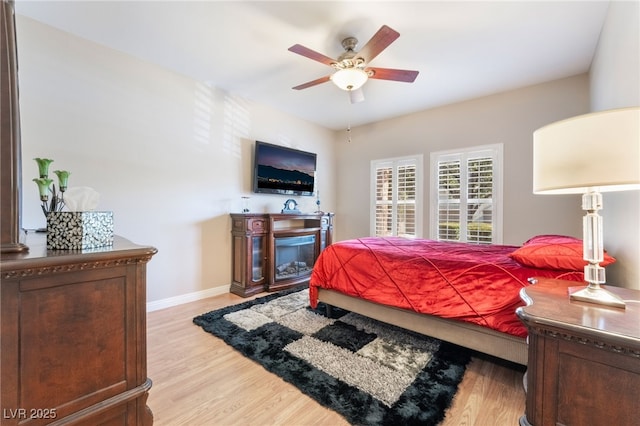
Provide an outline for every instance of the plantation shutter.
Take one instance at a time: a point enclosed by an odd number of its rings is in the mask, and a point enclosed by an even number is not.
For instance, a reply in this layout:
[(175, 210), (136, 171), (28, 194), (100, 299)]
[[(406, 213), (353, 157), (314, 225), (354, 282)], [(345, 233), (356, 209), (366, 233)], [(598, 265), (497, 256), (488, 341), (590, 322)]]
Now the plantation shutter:
[(374, 214), (372, 226), (372, 235), (379, 236), (393, 236), (418, 237), (420, 232), (419, 207), (419, 180), (420, 172), (418, 166), (422, 158), (402, 158), (400, 159), (372, 161), (372, 184), (374, 189), (373, 200), (373, 208)]
[(375, 185), (376, 191), (375, 216), (375, 236), (389, 236), (393, 234), (393, 168), (391, 164), (381, 163), (376, 169)]
[(461, 176), (461, 165), (460, 160), (456, 158), (442, 161), (438, 163), (438, 240), (451, 241), (459, 241), (461, 224), (460, 217), (460, 210), (461, 200), (460, 196)]
[(498, 243), (501, 239), (501, 234), (496, 194), (500, 192), (501, 171), (499, 167), (501, 156), (501, 145), (494, 145), (487, 148), (457, 152), (433, 153), (432, 160), (435, 176), (435, 190), (437, 197), (432, 208), (432, 238), (444, 241), (461, 241), (483, 244)]
[(479, 157), (467, 160), (468, 181), (467, 188), (467, 224), (466, 228), (467, 234), (466, 241), (490, 244), (493, 240), (492, 236), (493, 210), (493, 158), (489, 157)]
[(414, 162), (403, 162), (398, 165), (397, 180), (397, 212), (396, 231), (395, 235), (402, 236), (416, 237), (416, 166)]

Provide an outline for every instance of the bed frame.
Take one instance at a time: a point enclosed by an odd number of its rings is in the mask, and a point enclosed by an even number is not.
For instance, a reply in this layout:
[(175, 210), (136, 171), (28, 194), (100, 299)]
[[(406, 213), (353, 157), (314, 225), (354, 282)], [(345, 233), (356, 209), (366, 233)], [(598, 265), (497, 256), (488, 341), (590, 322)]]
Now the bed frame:
[(323, 302), (330, 306), (334, 306), (384, 322), (465, 347), (522, 365), (527, 365), (528, 353), (526, 339), (499, 332), (473, 324), (453, 320), (445, 319), (430, 315), (417, 313), (412, 311), (380, 304), (318, 287), (318, 300)]

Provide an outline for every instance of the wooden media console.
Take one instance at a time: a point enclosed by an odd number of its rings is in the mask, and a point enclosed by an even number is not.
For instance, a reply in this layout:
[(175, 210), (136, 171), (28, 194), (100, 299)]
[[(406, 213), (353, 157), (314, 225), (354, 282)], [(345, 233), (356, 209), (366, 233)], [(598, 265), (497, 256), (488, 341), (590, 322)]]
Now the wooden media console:
[(232, 224), (232, 281), (229, 292), (245, 297), (264, 291), (275, 291), (293, 287), (308, 282), (314, 264), (321, 251), (332, 243), (333, 223), (333, 213), (288, 214), (247, 214), (231, 214)]

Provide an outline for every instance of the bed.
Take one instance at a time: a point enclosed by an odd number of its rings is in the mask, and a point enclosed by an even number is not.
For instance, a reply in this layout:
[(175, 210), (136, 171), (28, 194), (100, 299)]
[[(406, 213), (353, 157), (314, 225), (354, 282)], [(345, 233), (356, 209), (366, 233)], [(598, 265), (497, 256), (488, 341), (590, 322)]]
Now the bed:
[[(582, 241), (571, 237), (552, 235), (541, 235), (530, 239), (521, 246), (495, 245), (484, 245), (393, 237), (371, 237), (340, 241), (326, 248), (317, 259), (309, 282), (310, 304), (315, 308), (319, 302), (344, 309), (523, 365), (527, 363), (526, 329), (515, 314), (516, 308), (524, 305), (519, 296), (520, 290), (534, 282), (536, 278), (555, 278), (583, 282)], [(606, 254), (605, 265), (615, 260)]]

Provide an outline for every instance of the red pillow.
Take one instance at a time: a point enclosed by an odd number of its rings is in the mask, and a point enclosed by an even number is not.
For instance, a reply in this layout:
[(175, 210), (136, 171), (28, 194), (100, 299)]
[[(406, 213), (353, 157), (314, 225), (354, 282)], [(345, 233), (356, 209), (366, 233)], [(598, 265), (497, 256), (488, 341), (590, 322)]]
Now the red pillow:
[[(583, 259), (583, 241), (579, 239), (567, 236), (559, 235), (540, 235), (532, 238), (525, 242), (523, 246), (508, 255), (519, 263), (526, 266), (544, 269), (556, 269), (563, 270), (582, 271), (588, 262)], [(616, 260), (605, 252), (600, 266), (606, 266), (616, 261)]]

